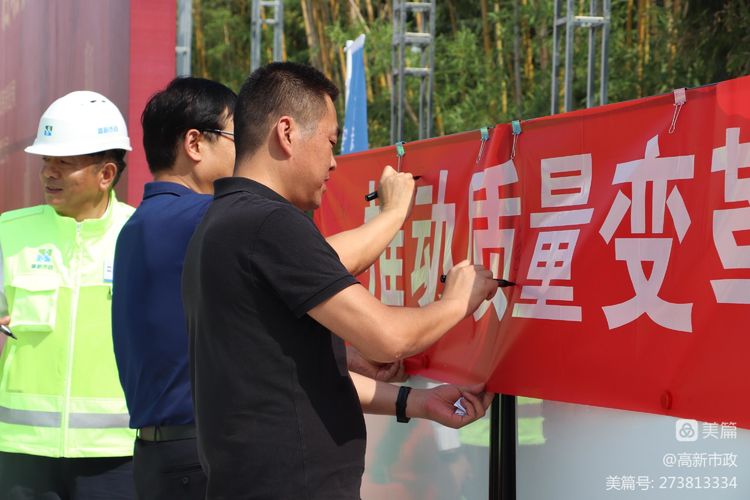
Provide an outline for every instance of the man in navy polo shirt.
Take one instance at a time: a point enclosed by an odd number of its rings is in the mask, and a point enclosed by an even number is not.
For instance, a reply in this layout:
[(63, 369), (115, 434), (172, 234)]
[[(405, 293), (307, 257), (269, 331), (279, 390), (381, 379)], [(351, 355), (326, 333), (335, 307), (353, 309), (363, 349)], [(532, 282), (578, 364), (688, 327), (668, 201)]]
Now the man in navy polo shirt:
[(197, 453), (189, 374), (185, 317), (180, 295), (180, 285), (184, 256), (189, 240), (212, 200), (213, 180), (231, 174), (235, 156), (233, 140), (233, 110), (236, 94), (222, 84), (199, 78), (177, 78), (149, 100), (142, 115), (144, 149), (154, 181), (145, 185), (143, 201), (120, 234), (116, 247), (114, 273), (118, 282), (113, 292), (112, 315), (115, 355), (130, 414), (130, 427), (138, 430), (134, 451), (134, 479), (138, 499), (204, 499), (206, 479), (201, 469)]

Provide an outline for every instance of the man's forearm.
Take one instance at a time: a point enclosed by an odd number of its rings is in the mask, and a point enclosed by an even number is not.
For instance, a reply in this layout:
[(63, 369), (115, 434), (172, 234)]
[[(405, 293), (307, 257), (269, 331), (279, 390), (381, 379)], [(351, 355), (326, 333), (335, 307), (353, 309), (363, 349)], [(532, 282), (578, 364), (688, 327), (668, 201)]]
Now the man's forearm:
[(357, 391), (363, 412), (371, 414), (390, 415), (395, 415), (395, 404), (399, 387), (385, 382), (380, 382), (368, 377), (349, 371), (350, 375)]
[(403, 225), (407, 212), (393, 209), (385, 210), (366, 223), (356, 228), (338, 233), (327, 238), (327, 242), (332, 246), (339, 256), (342, 263), (349, 272), (355, 276), (365, 271), (382, 253)]

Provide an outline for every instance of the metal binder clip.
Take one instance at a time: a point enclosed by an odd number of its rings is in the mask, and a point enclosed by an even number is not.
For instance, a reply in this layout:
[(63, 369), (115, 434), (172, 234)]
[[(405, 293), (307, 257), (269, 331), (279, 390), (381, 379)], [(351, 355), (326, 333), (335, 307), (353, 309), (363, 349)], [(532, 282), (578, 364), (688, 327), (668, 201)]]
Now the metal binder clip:
[(511, 160), (515, 159), (516, 153), (516, 149), (517, 139), (521, 132), (521, 127), (520, 120), (514, 120), (511, 122), (512, 128), (513, 139), (511, 155)]
[(670, 134), (674, 133), (676, 128), (676, 124), (680, 111), (682, 107), (686, 102), (686, 88), (680, 88), (673, 91), (674, 99), (674, 108), (672, 120), (668, 132)]
[(479, 163), (482, 157), (484, 148), (486, 143), (489, 138), (489, 127), (481, 127), (480, 130), (481, 140), (479, 152), (476, 160), (476, 164), (480, 164)]
[(400, 141), (395, 144), (397, 155), (398, 160), (397, 163), (397, 171), (400, 172), (401, 170), (402, 159), (405, 154), (405, 151), (404, 146), (405, 142), (404, 141)]

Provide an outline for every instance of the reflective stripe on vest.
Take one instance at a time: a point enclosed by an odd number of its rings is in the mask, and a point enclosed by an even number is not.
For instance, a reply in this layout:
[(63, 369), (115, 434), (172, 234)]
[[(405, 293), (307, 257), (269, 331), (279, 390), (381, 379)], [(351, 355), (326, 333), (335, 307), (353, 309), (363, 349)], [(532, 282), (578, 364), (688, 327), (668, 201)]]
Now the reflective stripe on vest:
[(89, 428), (126, 428), (129, 424), (129, 414), (101, 414), (71, 413), (69, 416), (69, 427), (82, 429)]
[[(17, 425), (25, 425), (37, 427), (60, 427), (62, 420), (62, 414), (58, 412), (50, 412), (14, 409), (0, 406), (0, 422)], [(123, 414), (109, 414), (71, 413), (69, 417), (69, 427), (82, 429), (89, 428), (120, 428), (127, 427), (129, 423), (129, 416), (127, 413)]]
[(58, 412), (35, 411), (29, 410), (13, 409), (0, 406), (0, 422), (17, 425), (26, 425), (40, 427), (60, 427), (62, 420), (62, 414)]

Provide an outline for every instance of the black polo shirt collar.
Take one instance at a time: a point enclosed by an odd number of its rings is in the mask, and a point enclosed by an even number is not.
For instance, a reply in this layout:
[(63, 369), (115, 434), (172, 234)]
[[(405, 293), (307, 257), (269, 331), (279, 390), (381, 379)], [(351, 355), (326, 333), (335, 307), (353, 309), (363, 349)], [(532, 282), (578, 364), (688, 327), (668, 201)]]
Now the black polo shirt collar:
[(254, 180), (243, 177), (226, 177), (214, 181), (214, 187), (215, 191), (214, 200), (238, 192), (246, 192), (264, 197), (273, 200), (286, 203), (291, 204), (288, 200), (270, 188)]

